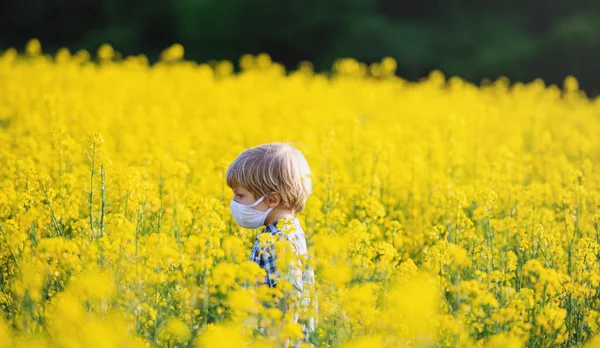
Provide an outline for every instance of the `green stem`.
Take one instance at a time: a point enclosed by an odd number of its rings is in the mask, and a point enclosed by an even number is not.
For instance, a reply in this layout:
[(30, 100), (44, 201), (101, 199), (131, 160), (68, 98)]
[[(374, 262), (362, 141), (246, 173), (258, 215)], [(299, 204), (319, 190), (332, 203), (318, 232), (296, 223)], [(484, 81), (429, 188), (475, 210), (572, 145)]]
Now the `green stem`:
[(95, 159), (95, 155), (96, 149), (94, 144), (93, 149), (92, 156), (91, 161), (92, 159), (91, 172), (90, 186), (89, 203), (89, 210), (90, 218), (89, 216), (90, 229), (93, 234), (93, 187), (94, 173)]
[(103, 165), (100, 166), (101, 172), (101, 201), (102, 199), (101, 206), (101, 210), (100, 231), (101, 238), (104, 234), (104, 228), (105, 206), (105, 195), (106, 191), (105, 182), (105, 171)]
[(46, 201), (49, 207), (50, 213), (54, 225), (55, 231), (63, 237), (64, 237), (64, 233), (54, 213), (51, 201), (44, 186), (40, 180), (39, 182), (46, 199)]
[(13, 261), (19, 270), (20, 270), (20, 265), (11, 249), (10, 245), (7, 240), (5, 232), (1, 224), (0, 225), (0, 232), (1, 232), (5, 242), (5, 244), (7, 247), (9, 251), (11, 257)]
[(164, 190), (164, 178), (161, 176), (159, 179), (159, 188), (160, 208), (158, 213), (158, 217), (157, 232), (160, 232), (162, 225), (162, 218), (164, 210), (164, 204), (163, 200)]

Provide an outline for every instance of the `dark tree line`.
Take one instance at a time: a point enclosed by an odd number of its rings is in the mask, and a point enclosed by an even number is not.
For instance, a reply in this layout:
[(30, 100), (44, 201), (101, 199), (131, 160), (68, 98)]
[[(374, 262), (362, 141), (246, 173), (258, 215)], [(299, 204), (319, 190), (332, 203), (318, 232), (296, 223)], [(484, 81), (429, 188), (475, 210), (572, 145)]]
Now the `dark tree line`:
[(52, 52), (64, 46), (74, 50), (82, 47), (94, 52), (101, 43), (108, 42), (123, 54), (147, 53), (151, 60), (156, 59), (162, 49), (177, 41), (186, 47), (186, 58), (201, 61), (224, 59), (235, 61), (243, 54), (266, 52), (289, 68), (294, 68), (302, 60), (311, 60), (319, 70), (327, 70), (337, 57), (351, 57), (369, 63), (390, 55), (398, 61), (398, 74), (409, 79), (417, 79), (433, 69), (440, 69), (448, 75), (457, 75), (476, 82), (484, 78), (494, 79), (502, 75), (514, 80), (529, 81), (541, 76), (547, 83), (561, 83), (566, 75), (575, 75), (583, 88), (594, 94), (600, 90), (600, 68), (596, 61), (600, 54), (600, 2), (593, 0), (508, 0), (502, 1), (456, 0), (451, 1), (431, 0), (414, 1), (386, 0), (9, 0), (0, 2), (0, 48), (15, 47), (22, 49), (26, 41), (33, 37), (40, 38), (46, 52)]

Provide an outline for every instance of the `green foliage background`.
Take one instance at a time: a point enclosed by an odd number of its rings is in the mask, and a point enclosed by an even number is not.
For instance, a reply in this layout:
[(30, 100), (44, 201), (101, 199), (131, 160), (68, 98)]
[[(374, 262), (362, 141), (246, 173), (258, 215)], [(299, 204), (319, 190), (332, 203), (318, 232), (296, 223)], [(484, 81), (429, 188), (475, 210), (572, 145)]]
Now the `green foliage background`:
[(584, 89), (593, 94), (600, 90), (600, 68), (595, 60), (600, 56), (600, 2), (591, 0), (519, 0), (493, 1), (459, 0), (447, 1), (349, 0), (40, 0), (11, 0), (0, 3), (0, 48), (15, 47), (23, 49), (25, 42), (34, 36), (40, 39), (47, 53), (64, 46), (74, 49), (84, 48), (94, 51), (101, 43), (108, 42), (124, 54), (146, 53), (154, 61), (162, 49), (177, 41), (186, 47), (186, 58), (201, 61), (228, 59), (236, 62), (242, 54), (266, 52), (289, 68), (294, 68), (302, 60), (311, 60), (320, 71), (328, 69), (337, 57), (352, 57), (368, 63), (389, 55), (399, 62), (398, 75), (415, 80), (438, 68), (448, 75), (457, 75), (475, 82), (505, 76), (514, 81), (529, 81), (539, 77), (550, 83), (560, 83), (569, 74), (576, 76)]

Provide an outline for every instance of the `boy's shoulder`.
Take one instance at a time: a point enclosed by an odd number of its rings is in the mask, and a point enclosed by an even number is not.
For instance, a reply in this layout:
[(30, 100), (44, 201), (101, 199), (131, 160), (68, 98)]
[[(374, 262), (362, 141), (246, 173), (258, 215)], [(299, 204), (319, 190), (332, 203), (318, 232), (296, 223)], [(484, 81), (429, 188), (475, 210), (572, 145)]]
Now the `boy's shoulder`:
[(303, 233), (302, 228), (298, 219), (294, 217), (291, 218), (283, 218), (276, 221), (270, 224), (266, 225), (262, 232), (265, 233), (265, 232), (269, 233), (273, 235), (289, 235), (294, 234)]
[(291, 241), (296, 241), (299, 235), (303, 235), (303, 231), (298, 219), (296, 218), (283, 218), (272, 223), (265, 226), (265, 227), (257, 237), (257, 240), (262, 239), (267, 239), (276, 240), (285, 239)]

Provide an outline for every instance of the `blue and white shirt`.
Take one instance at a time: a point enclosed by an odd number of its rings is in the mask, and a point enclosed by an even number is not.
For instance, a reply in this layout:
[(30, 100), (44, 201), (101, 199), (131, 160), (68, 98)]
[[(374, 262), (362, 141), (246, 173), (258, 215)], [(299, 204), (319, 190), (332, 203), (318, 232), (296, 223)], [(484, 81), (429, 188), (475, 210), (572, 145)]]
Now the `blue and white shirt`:
[[(251, 252), (249, 260), (255, 262), (267, 272), (262, 283), (274, 288), (281, 280), (281, 270), (285, 265), (278, 264), (278, 250), (281, 252), (285, 246), (291, 246), (291, 251), (295, 256), (294, 260), (295, 264), (289, 266), (289, 271), (286, 275), (286, 279), (292, 283), (301, 296), (301, 306), (307, 309), (311, 302), (311, 296), (314, 290), (314, 273), (309, 264), (309, 257), (307, 248), (305, 235), (298, 219), (294, 218), (284, 218), (267, 225), (256, 238), (256, 240)], [(310, 332), (314, 330), (315, 318), (310, 318), (309, 322), (302, 322), (302, 326), (306, 341)], [(314, 301), (315, 309), (317, 308), (316, 301)]]

